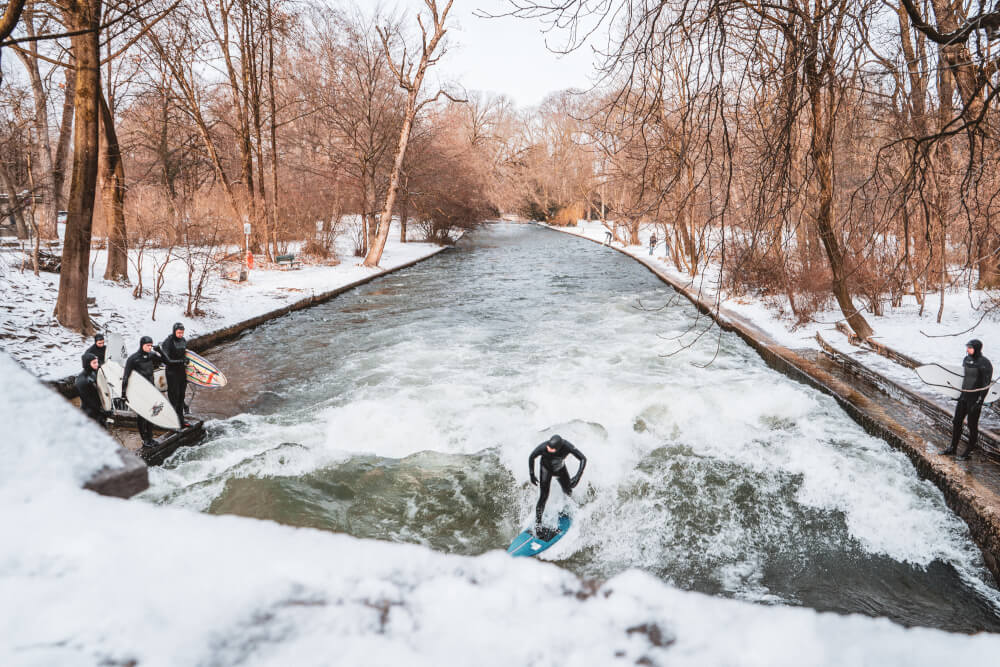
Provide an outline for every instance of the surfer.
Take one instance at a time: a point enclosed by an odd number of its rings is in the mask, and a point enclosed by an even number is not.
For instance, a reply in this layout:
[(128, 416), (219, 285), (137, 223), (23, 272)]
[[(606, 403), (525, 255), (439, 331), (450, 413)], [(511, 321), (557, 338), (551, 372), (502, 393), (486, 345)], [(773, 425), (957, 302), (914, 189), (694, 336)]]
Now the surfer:
[(954, 417), (952, 439), (950, 447), (940, 452), (943, 456), (957, 454), (957, 447), (961, 438), (963, 421), (967, 421), (969, 430), (968, 447), (964, 452), (956, 456), (956, 460), (967, 460), (978, 441), (978, 424), (984, 400), (989, 392), (993, 370), (991, 362), (982, 355), (982, 342), (975, 338), (966, 344), (967, 355), (963, 361), (964, 376), (961, 396), (958, 398)]
[(82, 358), (86, 357), (88, 354), (93, 355), (97, 358), (100, 367), (105, 363), (106, 346), (104, 334), (97, 333), (94, 337), (94, 342), (85, 352), (82, 356)]
[[(153, 339), (148, 336), (142, 336), (140, 340), (140, 348), (127, 359), (124, 370), (122, 384), (122, 396), (127, 396), (126, 392), (130, 376), (133, 371), (142, 376), (152, 384), (154, 383), (153, 375), (154, 367), (161, 359), (153, 350)], [(153, 433), (152, 424), (137, 414), (137, 427), (144, 446), (151, 446), (153, 442)]]
[(80, 398), (82, 411), (88, 416), (103, 426), (107, 425), (105, 421), (111, 412), (104, 411), (96, 384), (99, 361), (98, 356), (88, 352), (83, 355), (82, 360), (83, 371), (76, 377), (75, 386)]
[[(552, 477), (556, 476), (563, 491), (567, 496), (571, 496), (573, 488), (578, 484), (586, 465), (586, 457), (571, 443), (558, 435), (553, 435), (550, 439), (537, 446), (529, 457), (529, 472), (531, 483), (535, 485), (540, 485), (540, 493), (536, 508), (536, 535), (540, 535), (542, 528), (542, 517), (549, 493)], [(575, 477), (570, 478), (564, 461), (570, 454), (579, 459), (579, 467)], [(539, 479), (535, 476), (534, 467), (535, 459), (541, 457), (539, 465)]]
[(159, 351), (166, 367), (165, 371), (168, 399), (176, 412), (182, 427), (186, 426), (184, 415), (184, 408), (187, 385), (187, 366), (185, 330), (183, 323), (177, 322), (172, 326), (172, 334), (159, 345)]

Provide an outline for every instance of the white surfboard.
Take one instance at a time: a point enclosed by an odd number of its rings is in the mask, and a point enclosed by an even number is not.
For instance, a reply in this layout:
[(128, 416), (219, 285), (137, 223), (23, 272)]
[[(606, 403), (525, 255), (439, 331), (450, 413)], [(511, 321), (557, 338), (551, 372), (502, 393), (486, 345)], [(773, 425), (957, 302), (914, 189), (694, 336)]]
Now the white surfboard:
[(129, 405), (137, 414), (153, 424), (169, 430), (176, 430), (182, 427), (176, 412), (165, 396), (143, 377), (133, 372), (129, 378), (126, 394), (126, 399)]
[(96, 382), (100, 399), (104, 410), (109, 411), (113, 410), (113, 395), (104, 370), (104, 366), (98, 369)]
[[(926, 384), (933, 387), (949, 398), (957, 399), (965, 392), (961, 390), (964, 378), (964, 368), (960, 366), (943, 365), (934, 363), (920, 366), (914, 369), (921, 380)], [(989, 387), (989, 391), (984, 402), (991, 403), (1000, 398), (1000, 388), (995, 380)]]
[[(133, 372), (129, 380), (125, 397), (131, 409), (148, 421), (164, 429), (175, 430), (180, 428), (180, 422), (176, 413), (164, 395), (160, 392), (145, 378)], [(112, 396), (121, 396), (121, 384), (125, 369), (115, 361), (105, 363), (101, 370), (104, 371), (105, 379)]]
[(110, 399), (121, 398), (121, 386), (124, 370), (123, 365), (115, 361), (106, 359), (105, 364), (98, 370), (98, 380), (99, 386), (102, 380), (106, 386)]
[(129, 355), (124, 339), (120, 334), (112, 333), (105, 334), (105, 345), (106, 349), (105, 356), (105, 363), (112, 361), (117, 363), (123, 367), (126, 362)]

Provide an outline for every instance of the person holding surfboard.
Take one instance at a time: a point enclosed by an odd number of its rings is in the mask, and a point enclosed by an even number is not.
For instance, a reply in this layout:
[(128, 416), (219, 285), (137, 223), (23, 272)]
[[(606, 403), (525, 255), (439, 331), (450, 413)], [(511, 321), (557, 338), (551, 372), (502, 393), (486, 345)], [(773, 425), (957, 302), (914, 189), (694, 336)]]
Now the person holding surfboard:
[(188, 364), (184, 324), (178, 322), (173, 325), (171, 334), (159, 347), (160, 354), (166, 367), (165, 371), (168, 399), (176, 412), (182, 427), (186, 426), (184, 414), (184, 405), (188, 381), (186, 368)]
[[(152, 384), (154, 367), (161, 361), (160, 356), (153, 351), (153, 339), (148, 336), (142, 336), (140, 340), (140, 349), (128, 357), (125, 365), (122, 382), (122, 396), (127, 396), (127, 387), (131, 373), (135, 372), (146, 379)], [(153, 431), (152, 424), (137, 413), (136, 417), (138, 430), (144, 446), (151, 446), (153, 442)]]
[[(579, 482), (586, 465), (586, 457), (571, 443), (558, 435), (553, 435), (550, 439), (537, 446), (529, 457), (529, 472), (531, 483), (540, 487), (540, 493), (536, 508), (536, 524), (535, 529), (536, 535), (543, 536), (542, 517), (549, 493), (551, 481), (553, 476), (557, 478), (564, 493), (568, 496), (572, 496), (572, 490)], [(564, 461), (571, 454), (579, 460), (579, 467), (575, 476), (570, 478)], [(540, 457), (539, 478), (535, 476), (534, 465), (535, 459)]]
[(963, 361), (964, 378), (960, 397), (958, 398), (954, 417), (951, 446), (939, 453), (946, 455), (953, 455), (957, 453), (957, 447), (961, 439), (963, 422), (967, 420), (969, 430), (968, 447), (963, 453), (955, 455), (957, 460), (967, 460), (978, 442), (978, 424), (983, 403), (989, 391), (993, 370), (991, 362), (982, 355), (982, 342), (975, 338), (966, 344), (967, 355)]
[(77, 376), (74, 384), (81, 401), (81, 408), (85, 414), (103, 427), (106, 427), (106, 418), (111, 414), (103, 408), (97, 386), (97, 373), (99, 366), (99, 360), (97, 356), (88, 352), (82, 356), (83, 372)]

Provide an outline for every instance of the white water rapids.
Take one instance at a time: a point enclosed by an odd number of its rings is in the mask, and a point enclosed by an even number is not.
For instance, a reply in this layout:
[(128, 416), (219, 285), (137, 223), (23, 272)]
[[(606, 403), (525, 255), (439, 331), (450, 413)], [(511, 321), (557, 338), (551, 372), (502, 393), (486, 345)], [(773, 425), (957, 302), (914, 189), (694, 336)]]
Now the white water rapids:
[[(553, 432), (568, 438), (588, 456), (587, 469), (573, 502), (574, 528), (546, 557), (583, 576), (601, 579), (638, 567), (679, 588), (756, 601), (883, 616), (903, 623), (963, 631), (1000, 629), (999, 599), (964, 523), (948, 510), (938, 489), (918, 476), (906, 457), (866, 433), (829, 398), (770, 369), (737, 337), (715, 331), (696, 337), (709, 323), (637, 263), (595, 244), (529, 226), (497, 224), (473, 234), (452, 251), (309, 310), (274, 321), (206, 354), (230, 376), (230, 389), (195, 396), (194, 409), (216, 415), (205, 445), (177, 453), (162, 469), (153, 469), (146, 500), (217, 513), (240, 514), (382, 540), (419, 543), (447, 553), (478, 554), (503, 547), (532, 518), (537, 489), (528, 483), (527, 454)], [(554, 483), (547, 513), (551, 518), (566, 501)]]

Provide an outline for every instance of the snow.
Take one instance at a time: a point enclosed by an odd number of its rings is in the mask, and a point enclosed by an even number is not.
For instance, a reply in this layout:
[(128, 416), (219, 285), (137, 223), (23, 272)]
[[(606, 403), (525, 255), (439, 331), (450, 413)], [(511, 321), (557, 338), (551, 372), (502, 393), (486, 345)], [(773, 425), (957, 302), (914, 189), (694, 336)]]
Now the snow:
[[(378, 270), (361, 266), (361, 258), (353, 257), (351, 241), (345, 234), (337, 239), (338, 266), (305, 264), (300, 270), (252, 270), (248, 282), (239, 283), (223, 280), (218, 270), (211, 272), (200, 307), (207, 313), (200, 317), (184, 316), (187, 300), (187, 267), (181, 259), (174, 259), (167, 266), (162, 294), (153, 319), (154, 264), (163, 262), (165, 250), (147, 250), (143, 263), (143, 285), (146, 291), (141, 299), (134, 299), (131, 293), (136, 282), (135, 251), (131, 252), (129, 271), (133, 286), (124, 286), (102, 279), (107, 255), (106, 250), (93, 250), (89, 296), (96, 298), (96, 307), (91, 308), (98, 330), (121, 333), (130, 347), (143, 335), (150, 335), (157, 342), (168, 336), (175, 321), (185, 322), (187, 339), (207, 334), (327, 291), (339, 288), (440, 251), (440, 245), (416, 242), (400, 243), (398, 229), (392, 229)], [(0, 346), (34, 374), (47, 379), (61, 379), (79, 372), (79, 356), (93, 342), (60, 326), (53, 316), (58, 290), (59, 275), (42, 272), (37, 278), (30, 270), (20, 271), (21, 253), (0, 254), (0, 292), (8, 296), (0, 306)]]
[(679, 591), (645, 573), (630, 570), (600, 585), (585, 582), (555, 566), (494, 551), (478, 557), (452, 556), (415, 545), (393, 544), (231, 516), (211, 516), (188, 510), (100, 496), (79, 488), (82, 480), (115, 457), (115, 443), (62, 399), (42, 386), (8, 357), (0, 353), (0, 374), (6, 379), (0, 417), (5, 426), (0, 471), (0, 600), (0, 663), (6, 666), (127, 664), (134, 661), (143, 666), (211, 664), (288, 665), (583, 665), (632, 664), (709, 665), (893, 665), (984, 664), (1000, 650), (1000, 636), (951, 634), (931, 629), (905, 629), (884, 619), (819, 613), (805, 608), (767, 606)]

